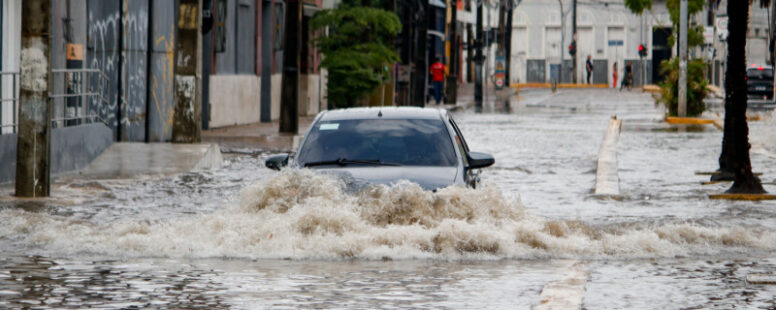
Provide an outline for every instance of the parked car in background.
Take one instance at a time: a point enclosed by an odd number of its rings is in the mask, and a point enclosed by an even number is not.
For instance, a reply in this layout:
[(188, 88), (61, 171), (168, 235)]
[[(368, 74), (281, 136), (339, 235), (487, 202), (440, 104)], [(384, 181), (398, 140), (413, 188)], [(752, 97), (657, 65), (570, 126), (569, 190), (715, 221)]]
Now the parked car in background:
[(751, 67), (747, 69), (747, 91), (748, 99), (759, 101), (773, 101), (773, 82), (774, 77), (772, 68), (758, 67)]
[[(306, 134), (290, 166), (296, 168), (308, 168), (341, 176), (352, 189), (358, 189), (368, 184), (391, 184), (401, 180), (409, 180), (428, 190), (433, 190), (453, 185), (476, 187), (480, 181), (479, 169), (492, 165), (495, 161), (492, 155), (470, 151), (462, 134), (452, 117), (446, 110), (409, 107), (381, 107), (377, 108), (355, 108), (320, 112)], [(265, 165), (269, 168), (278, 170), (289, 164), (289, 154), (282, 154), (267, 158)]]

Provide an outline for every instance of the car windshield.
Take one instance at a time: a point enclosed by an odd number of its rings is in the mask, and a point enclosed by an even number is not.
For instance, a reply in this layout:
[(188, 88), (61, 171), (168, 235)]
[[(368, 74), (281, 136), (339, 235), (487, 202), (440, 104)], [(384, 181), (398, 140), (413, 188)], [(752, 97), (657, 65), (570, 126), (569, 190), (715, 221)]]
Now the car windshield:
[(312, 166), (318, 164), (356, 164), (367, 165), (380, 163), (394, 165), (419, 166), (454, 166), (456, 162), (456, 156), (451, 139), (443, 121), (430, 119), (365, 119), (355, 120), (321, 121), (312, 128), (306, 141), (300, 150), (298, 160), (301, 166)]
[(747, 78), (751, 80), (772, 80), (773, 78), (773, 69), (763, 68), (761, 69), (751, 69), (747, 70)]

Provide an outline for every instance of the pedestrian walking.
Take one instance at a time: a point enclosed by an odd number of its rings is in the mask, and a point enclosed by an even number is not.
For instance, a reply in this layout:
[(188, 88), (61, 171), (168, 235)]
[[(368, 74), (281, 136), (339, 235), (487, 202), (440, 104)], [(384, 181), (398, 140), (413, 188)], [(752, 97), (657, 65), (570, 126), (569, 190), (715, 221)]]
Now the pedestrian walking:
[(587, 80), (587, 84), (590, 84), (591, 82), (591, 76), (594, 69), (591, 59), (591, 55), (588, 55), (587, 57), (586, 64)]
[(613, 88), (617, 88), (618, 70), (618, 66), (616, 60), (613, 65)]
[(440, 104), (442, 97), (444, 85), (445, 66), (442, 62), (442, 57), (437, 57), (435, 63), (431, 65), (430, 71), (432, 76), (432, 80), (434, 91), (434, 97), (436, 104)]
[(625, 68), (624, 76), (623, 80), (621, 84), (620, 90), (622, 90), (622, 88), (627, 86), (627, 89), (630, 90), (632, 86), (633, 77), (633, 73), (632, 66), (631, 62), (627, 62)]

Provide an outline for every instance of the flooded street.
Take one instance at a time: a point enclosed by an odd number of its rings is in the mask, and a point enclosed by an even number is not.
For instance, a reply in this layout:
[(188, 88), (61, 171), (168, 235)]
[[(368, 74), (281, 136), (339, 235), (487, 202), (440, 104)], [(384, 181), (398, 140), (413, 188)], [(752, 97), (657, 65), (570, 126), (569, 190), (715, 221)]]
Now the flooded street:
[[(507, 105), (491, 103), (482, 114), (469, 110), (454, 113), (472, 151), (493, 153), (497, 164), (482, 171), (482, 189), (447, 188), (432, 194), (411, 183), (372, 187), (355, 194), (345, 191), (340, 181), (306, 171), (275, 172), (262, 166), (267, 154), (229, 154), (222, 170), (188, 173), (170, 178), (147, 177), (135, 180), (89, 180), (70, 175), (52, 188), (53, 198), (37, 201), (2, 198), (0, 208), (0, 308), (322, 308), (529, 309), (542, 307), (596, 309), (776, 309), (776, 286), (747, 283), (747, 275), (776, 273), (776, 202), (737, 202), (709, 199), (707, 195), (727, 190), (729, 183), (701, 185), (709, 177), (695, 173), (716, 170), (723, 132), (711, 126), (678, 128), (662, 122), (663, 109), (656, 108), (649, 94), (601, 89), (559, 91), (527, 90)], [(618, 148), (620, 197), (595, 197), (596, 160), (609, 120), (614, 115), (623, 122)], [(767, 112), (761, 121), (750, 122), (753, 170), (761, 172), (766, 191), (776, 193), (776, 123)], [(6, 198), (13, 190), (5, 186), (0, 193)]]

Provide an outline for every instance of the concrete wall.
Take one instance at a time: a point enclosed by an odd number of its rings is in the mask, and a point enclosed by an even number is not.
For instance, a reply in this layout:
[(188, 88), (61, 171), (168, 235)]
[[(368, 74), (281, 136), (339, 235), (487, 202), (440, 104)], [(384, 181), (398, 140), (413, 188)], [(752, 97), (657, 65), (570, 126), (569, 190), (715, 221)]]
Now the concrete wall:
[(326, 107), (322, 101), (321, 92), (325, 90), (323, 83), (319, 84), (321, 79), (319, 74), (304, 74), (300, 76), (300, 94), (305, 94), (305, 96), (300, 98), (298, 112), (300, 116), (316, 115), (319, 111), (319, 102), (321, 103), (321, 107), (325, 109)]
[(282, 74), (278, 73), (279, 74), (273, 74), (271, 78), (272, 80), (272, 94), (276, 94), (271, 98), (271, 120), (279, 120), (280, 116), (281, 93), (282, 79)]
[[(261, 77), (253, 75), (210, 75), (210, 95), (209, 99), (211, 103), (210, 118), (210, 127), (214, 128), (260, 122), (260, 89)], [(321, 81), (321, 74), (310, 74), (300, 76), (300, 98), (298, 110), (300, 116), (315, 116), (319, 111), (319, 99), (321, 108), (326, 109), (326, 102), (324, 98), (326, 89), (325, 80)], [(280, 95), (272, 96), (271, 119), (278, 120), (280, 113)], [(280, 94), (281, 89), (282, 74), (272, 74), (272, 94)]]
[(0, 164), (0, 183), (10, 182), (15, 178), (17, 150), (17, 134), (5, 134), (0, 136)]
[(260, 78), (255, 75), (211, 75), (210, 80), (210, 102), (211, 106), (210, 127), (213, 128), (258, 122), (260, 118)]
[(113, 143), (112, 132), (108, 127), (101, 123), (93, 123), (84, 125), (57, 129), (52, 131), (51, 145), (52, 149), (51, 164), (52, 170), (52, 174), (78, 170), (84, 168)]
[[(52, 133), (51, 164), (52, 174), (74, 171), (85, 167), (113, 143), (113, 131), (102, 123), (93, 123), (84, 125), (54, 129)], [(15, 177), (17, 149), (17, 134), (12, 134), (0, 135), (0, 171), (0, 183), (13, 182)]]

